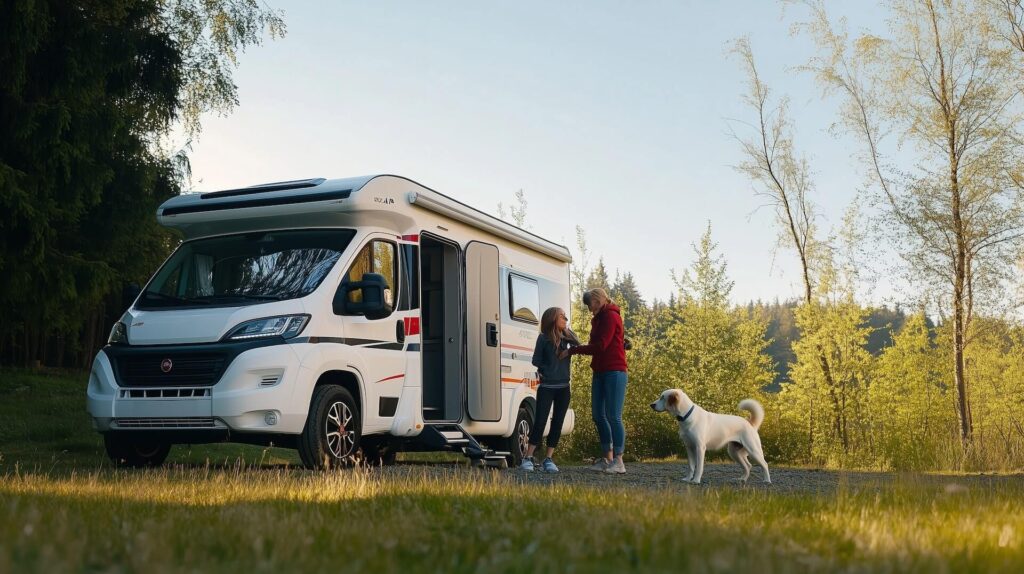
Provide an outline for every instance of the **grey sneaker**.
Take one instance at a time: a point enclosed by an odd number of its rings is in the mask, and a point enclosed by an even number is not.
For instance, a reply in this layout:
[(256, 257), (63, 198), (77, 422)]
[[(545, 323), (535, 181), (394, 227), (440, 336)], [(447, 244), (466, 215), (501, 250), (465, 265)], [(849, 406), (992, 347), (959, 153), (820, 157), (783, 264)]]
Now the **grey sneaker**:
[(591, 466), (590, 466), (588, 470), (598, 472), (605, 472), (612, 465), (607, 459), (603, 458), (598, 458), (596, 462)]
[(533, 457), (528, 457), (523, 459), (519, 469), (531, 472), (535, 470), (535, 463)]
[(604, 471), (605, 473), (614, 474), (625, 474), (626, 470), (623, 462), (621, 458), (615, 458), (608, 466)]
[(558, 468), (551, 458), (545, 458), (542, 464), (544, 472), (551, 473), (555, 473), (560, 472)]

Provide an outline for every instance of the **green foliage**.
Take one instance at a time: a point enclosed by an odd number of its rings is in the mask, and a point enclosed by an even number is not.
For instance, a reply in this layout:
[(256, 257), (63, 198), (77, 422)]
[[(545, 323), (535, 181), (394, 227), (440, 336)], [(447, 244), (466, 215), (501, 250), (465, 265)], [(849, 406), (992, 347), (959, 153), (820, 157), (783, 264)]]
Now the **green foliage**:
[[(969, 395), (975, 432), (973, 444), (963, 456), (963, 467), (972, 469), (1017, 468), (1024, 465), (1024, 327), (1008, 325), (1004, 322), (990, 319), (981, 320), (975, 319), (966, 358), (968, 379), (971, 383)], [(943, 361), (946, 373), (952, 359), (944, 352)], [(946, 403), (952, 404), (952, 396)]]
[[(761, 399), (761, 388), (773, 380), (771, 359), (764, 353), (766, 321), (759, 317), (749, 317), (745, 310), (732, 308), (728, 301), (732, 283), (726, 279), (725, 264), (715, 251), (709, 228), (699, 246), (695, 246), (695, 261), (680, 284), (682, 292), (675, 305), (653, 307), (612, 296), (623, 308), (624, 322), (631, 325), (628, 332), (634, 348), (628, 352), (629, 379), (623, 417), (627, 433), (627, 455), (640, 458), (663, 457), (681, 452), (677, 424), (670, 416), (650, 410), (649, 404), (667, 388), (682, 388), (697, 402), (710, 410), (735, 413), (740, 400), (752, 397)], [(577, 413), (577, 427), (565, 449), (571, 457), (597, 456), (599, 450), (596, 433), (590, 418), (590, 372), (588, 359), (581, 357), (573, 361), (573, 407)], [(589, 310), (574, 301), (574, 328), (584, 341), (589, 334)], [(605, 272), (602, 264), (589, 274), (576, 273), (592, 280)], [(628, 295), (627, 288), (617, 292)]]
[(870, 427), (874, 435), (873, 447), (878, 466), (885, 468), (904, 469), (940, 468), (944, 462), (936, 456), (941, 452), (941, 444), (957, 436), (957, 423), (952, 396), (946, 390), (940, 358), (923, 313), (918, 313), (909, 317), (903, 328), (894, 339), (894, 344), (885, 351), (878, 361), (876, 374), (868, 391)]
[(274, 34), (284, 31), (278, 18), (252, 2), (189, 1), (85, 2), (15, 0), (0, 7), (0, 274), (5, 278), (0, 284), (0, 362), (30, 364), (37, 362), (85, 364), (109, 327), (110, 315), (120, 312), (119, 291), (124, 283), (144, 281), (175, 243), (175, 237), (157, 225), (153, 216), (158, 205), (179, 192), (188, 166), (182, 155), (170, 156), (160, 150), (160, 140), (179, 119), (195, 129), (201, 110), (225, 110), (236, 100), (229, 67), (237, 50), (258, 41), (265, 26)]
[(615, 280), (609, 292), (611, 296), (624, 311), (624, 326), (628, 336), (632, 338), (632, 332), (637, 326), (637, 316), (644, 313), (648, 310), (647, 306), (635, 283), (632, 273), (617, 274)]
[(676, 306), (667, 309), (663, 317), (665, 335), (661, 341), (658, 357), (666, 363), (666, 371), (672, 374), (667, 387), (679, 387), (688, 393), (692, 399), (706, 409), (717, 412), (734, 412), (740, 400), (752, 397), (759, 398), (760, 389), (772, 381), (772, 366), (769, 358), (764, 352), (767, 345), (765, 338), (766, 322), (759, 317), (753, 317), (738, 309), (731, 308), (729, 299), (733, 284), (727, 277), (725, 260), (716, 253), (717, 245), (712, 241), (710, 224), (694, 249), (695, 261), (677, 282), (681, 295)]
[(604, 264), (603, 258), (600, 258), (597, 264), (590, 272), (587, 276), (586, 282), (584, 286), (586, 290), (597, 288), (602, 288), (609, 292), (611, 284), (607, 270)]

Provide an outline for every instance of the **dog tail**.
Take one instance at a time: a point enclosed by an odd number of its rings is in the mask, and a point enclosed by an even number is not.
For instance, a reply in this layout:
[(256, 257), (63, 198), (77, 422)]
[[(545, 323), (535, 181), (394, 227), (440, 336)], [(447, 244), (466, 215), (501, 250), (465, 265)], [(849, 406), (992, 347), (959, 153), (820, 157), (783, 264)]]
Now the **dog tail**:
[(759, 427), (764, 419), (765, 413), (761, 404), (757, 401), (753, 399), (744, 399), (739, 404), (739, 409), (748, 411), (752, 414), (749, 422), (756, 431)]

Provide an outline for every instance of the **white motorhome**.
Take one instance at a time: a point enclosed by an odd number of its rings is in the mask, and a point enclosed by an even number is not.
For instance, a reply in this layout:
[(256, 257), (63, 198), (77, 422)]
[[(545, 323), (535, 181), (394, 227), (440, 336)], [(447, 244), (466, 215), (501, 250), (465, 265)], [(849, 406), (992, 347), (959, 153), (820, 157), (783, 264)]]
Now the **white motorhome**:
[[(181, 231), (185, 239), (135, 298), (94, 360), (88, 386), (88, 409), (113, 461), (133, 466), (161, 465), (172, 445), (227, 441), (296, 448), (305, 466), (322, 467), (363, 459), (371, 463), (388, 462), (398, 450), (452, 450), (488, 464), (516, 463), (522, 457), (531, 425), (551, 422), (533, 420), (537, 378), (531, 359), (542, 310), (553, 305), (569, 310), (569, 250), (400, 176), (381, 175), (357, 178), (300, 180), (171, 198), (158, 209), (158, 222)], [(575, 414), (569, 411), (562, 432), (572, 432)]]

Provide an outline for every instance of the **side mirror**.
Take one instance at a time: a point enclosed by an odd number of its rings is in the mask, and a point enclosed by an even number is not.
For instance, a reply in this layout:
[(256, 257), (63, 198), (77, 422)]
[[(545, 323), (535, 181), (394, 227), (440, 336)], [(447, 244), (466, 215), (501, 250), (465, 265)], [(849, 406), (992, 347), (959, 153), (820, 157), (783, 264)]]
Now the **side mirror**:
[[(371, 273), (365, 273), (360, 281), (345, 283), (341, 285), (335, 295), (333, 302), (334, 313), (340, 315), (362, 315), (369, 319), (374, 320), (388, 317), (393, 311), (392, 307), (385, 297), (385, 293), (388, 288), (386, 280), (383, 275)], [(348, 294), (359, 290), (362, 296), (361, 301), (355, 302), (348, 301)]]
[(122, 290), (122, 307), (127, 308), (131, 306), (141, 293), (141, 287), (136, 283), (125, 284)]

